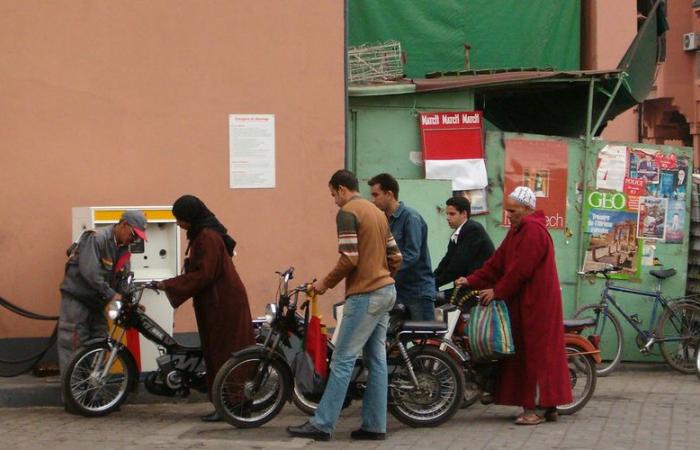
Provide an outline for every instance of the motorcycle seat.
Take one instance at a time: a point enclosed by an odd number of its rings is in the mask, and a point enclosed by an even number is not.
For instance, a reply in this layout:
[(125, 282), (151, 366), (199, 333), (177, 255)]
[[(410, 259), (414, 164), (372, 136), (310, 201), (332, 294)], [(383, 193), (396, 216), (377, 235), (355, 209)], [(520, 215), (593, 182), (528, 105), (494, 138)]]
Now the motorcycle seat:
[(180, 351), (193, 352), (201, 351), (201, 347), (199, 346), (185, 345), (178, 343), (178, 346)]
[(447, 331), (447, 323), (440, 321), (407, 321), (402, 324), (401, 331), (403, 332), (432, 333), (439, 332), (446, 333)]
[(594, 326), (596, 322), (596, 318), (590, 317), (589, 318), (577, 319), (569, 319), (563, 321), (564, 327), (565, 332), (570, 330), (579, 329), (585, 328), (590, 326)]
[(658, 279), (665, 279), (673, 276), (677, 273), (675, 269), (673, 268), (669, 268), (671, 269), (656, 270), (652, 270), (649, 272), (650, 274)]

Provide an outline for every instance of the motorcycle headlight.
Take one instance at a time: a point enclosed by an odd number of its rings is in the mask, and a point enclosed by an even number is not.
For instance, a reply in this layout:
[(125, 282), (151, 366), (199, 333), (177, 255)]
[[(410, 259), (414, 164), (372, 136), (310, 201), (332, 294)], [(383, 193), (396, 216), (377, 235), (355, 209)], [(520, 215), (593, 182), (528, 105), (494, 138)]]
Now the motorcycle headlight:
[(116, 320), (120, 313), (123, 307), (123, 302), (120, 300), (111, 300), (107, 306), (106, 310), (108, 318), (112, 320)]
[(265, 321), (270, 324), (272, 323), (272, 322), (275, 318), (277, 314), (278, 309), (276, 304), (272, 303), (271, 304), (267, 304), (265, 310)]

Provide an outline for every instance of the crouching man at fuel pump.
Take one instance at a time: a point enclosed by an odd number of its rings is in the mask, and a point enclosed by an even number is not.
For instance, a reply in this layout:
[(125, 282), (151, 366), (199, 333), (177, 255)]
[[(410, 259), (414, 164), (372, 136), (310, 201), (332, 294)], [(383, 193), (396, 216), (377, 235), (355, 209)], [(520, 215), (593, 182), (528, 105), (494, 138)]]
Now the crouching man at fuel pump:
[(71, 247), (64, 278), (60, 286), (61, 300), (57, 338), (57, 346), (60, 372), (62, 377), (76, 350), (89, 340), (107, 336), (107, 323), (103, 310), (108, 301), (122, 299), (121, 284), (124, 275), (130, 271), (130, 258), (129, 245), (140, 240), (146, 240), (146, 231), (147, 221), (143, 213), (137, 210), (128, 210), (123, 213), (119, 222), (115, 225), (95, 231), (91, 230), (83, 232), (75, 245)]

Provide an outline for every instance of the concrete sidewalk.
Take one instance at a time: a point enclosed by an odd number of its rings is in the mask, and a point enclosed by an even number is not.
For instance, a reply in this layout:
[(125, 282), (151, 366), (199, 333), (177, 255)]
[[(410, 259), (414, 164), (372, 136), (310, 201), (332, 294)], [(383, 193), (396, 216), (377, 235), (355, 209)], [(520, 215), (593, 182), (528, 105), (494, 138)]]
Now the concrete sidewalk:
[(561, 418), (559, 422), (530, 427), (515, 426), (511, 420), (519, 409), (510, 407), (475, 405), (459, 412), (451, 421), (437, 428), (412, 430), (390, 417), (387, 441), (373, 442), (350, 441), (349, 432), (359, 426), (359, 402), (345, 410), (332, 441), (324, 442), (290, 438), (284, 428), (291, 424), (299, 424), (308, 419), (292, 405), (287, 405), (281, 414), (271, 422), (259, 429), (235, 429), (224, 423), (204, 424), (197, 417), (212, 410), (208, 403), (180, 403), (135, 404), (131, 401), (119, 411), (105, 418), (87, 419), (67, 414), (61, 408), (47, 407), (0, 408), (0, 447), (16, 449), (112, 449), (131, 448), (168, 449), (292, 448), (469, 449), (700, 449), (700, 380), (694, 375), (681, 375), (661, 364), (649, 365), (627, 364), (624, 369), (608, 377), (599, 379), (595, 395), (588, 405), (577, 414)]

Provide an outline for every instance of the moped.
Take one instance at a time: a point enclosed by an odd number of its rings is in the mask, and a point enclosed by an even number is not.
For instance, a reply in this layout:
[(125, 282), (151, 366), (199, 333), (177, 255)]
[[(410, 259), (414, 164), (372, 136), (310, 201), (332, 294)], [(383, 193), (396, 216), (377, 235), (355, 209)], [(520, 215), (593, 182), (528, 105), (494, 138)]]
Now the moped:
[[(470, 406), (482, 397), (483, 393), (491, 390), (486, 385), (490, 380), (485, 378), (477, 363), (472, 360), (466, 328), (469, 322), (471, 309), (475, 303), (479, 301), (478, 292), (461, 287), (455, 289), (447, 303), (436, 308), (436, 316), (441, 317), (447, 325), (448, 331), (445, 337), (454, 345), (438, 342), (433, 343), (453, 357), (464, 370), (465, 388), (462, 403), (463, 408)], [(600, 351), (592, 341), (581, 335), (582, 331), (595, 325), (594, 319), (564, 320), (563, 324), (570, 382), (572, 389), (573, 402), (557, 407), (557, 413), (564, 415), (572, 414), (583, 408), (593, 395), (597, 381), (596, 364), (601, 362)]]
[(157, 359), (158, 369), (149, 373), (144, 380), (145, 389), (156, 395), (186, 397), (192, 388), (202, 393), (207, 391), (205, 378), (206, 372), (201, 348), (184, 346), (180, 344), (147, 315), (140, 302), (144, 289), (151, 289), (158, 292), (153, 282), (137, 285), (134, 281), (134, 275), (129, 273), (126, 280), (126, 291), (121, 300), (113, 300), (106, 306), (106, 316), (115, 323), (108, 337), (89, 341), (75, 354), (62, 378), (62, 390), (67, 409), (78, 414), (89, 417), (105, 416), (118, 408), (138, 385), (139, 373), (134, 356), (122, 341), (128, 329), (135, 329), (146, 338), (158, 345), (162, 353)]
[[(237, 352), (222, 366), (215, 378), (212, 398), (217, 409), (228, 423), (239, 428), (259, 427), (277, 416), (286, 402), (291, 400), (305, 412), (313, 414), (321, 395), (311, 396), (301, 391), (295, 382), (290, 356), (297, 351), (295, 343), (303, 339), (305, 331), (297, 313), (298, 295), (311, 292), (309, 283), (290, 290), (288, 284), (293, 275), (293, 267), (279, 274), (280, 284), (278, 302), (267, 304), (265, 318), (267, 326), (261, 330), (259, 336), (264, 336), (263, 343), (245, 348)], [(446, 332), (446, 324), (433, 322), (411, 322), (400, 318), (407, 313), (403, 308), (395, 308), (387, 334), (387, 361), (389, 376), (388, 410), (399, 420), (412, 427), (427, 427), (440, 425), (453, 416), (459, 408), (463, 386), (461, 370), (450, 356), (431, 345), (427, 345), (428, 339), (439, 340)], [(352, 400), (361, 399), (366, 387), (366, 368), (361, 358), (357, 358), (345, 402), (346, 407)], [(333, 343), (328, 342), (326, 362), (330, 361), (333, 351)], [(308, 298), (301, 307), (308, 305)]]

